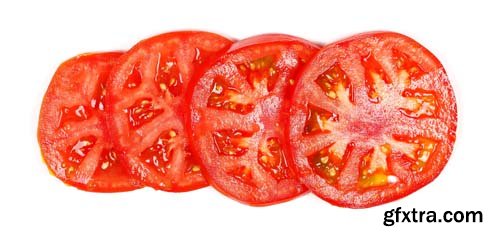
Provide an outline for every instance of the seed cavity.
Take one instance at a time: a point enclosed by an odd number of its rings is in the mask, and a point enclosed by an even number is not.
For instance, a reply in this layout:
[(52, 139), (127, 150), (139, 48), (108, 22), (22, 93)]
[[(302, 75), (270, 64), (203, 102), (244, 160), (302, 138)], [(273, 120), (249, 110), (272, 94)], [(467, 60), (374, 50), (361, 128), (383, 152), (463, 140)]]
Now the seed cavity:
[(169, 57), (161, 56), (159, 59), (157, 73), (155, 77), (155, 81), (160, 91), (164, 94), (167, 90), (174, 96), (178, 96), (182, 94), (183, 82), (182, 74), (181, 74), (175, 58), (173, 57)]
[(394, 144), (399, 145), (400, 151), (404, 153), (404, 155), (408, 158), (411, 163), (412, 161), (411, 169), (415, 172), (422, 172), (425, 168), (428, 161), (434, 153), (438, 145), (438, 141), (428, 138), (419, 136), (412, 138), (400, 136), (395, 136), (396, 143)]
[(309, 135), (327, 132), (331, 132), (334, 127), (334, 122), (338, 122), (338, 115), (337, 115), (322, 108), (315, 106), (311, 104), (308, 104), (308, 115), (305, 124), (303, 132), (304, 135)]
[(246, 77), (246, 78), (249, 83), (254, 89), (258, 89), (262, 85), (266, 87), (267, 93), (273, 90), (278, 79), (277, 69), (275, 65), (275, 61), (274, 56), (264, 56), (266, 57), (259, 58), (252, 61), (247, 62), (240, 64), (236, 66), (240, 74)]
[(76, 141), (72, 146), (70, 146), (67, 152), (69, 152), (68, 159), (68, 161), (78, 164), (82, 163), (81, 162), (86, 156), (95, 144), (97, 140), (98, 139), (94, 136), (85, 136)]
[(282, 150), (281, 145), (277, 137), (267, 138), (259, 147), (258, 158), (258, 163), (277, 180), (281, 180), (289, 178), (289, 171), (285, 156)]
[(416, 90), (410, 90), (408, 89), (403, 91), (402, 95), (404, 99), (402, 108), (399, 110), (405, 115), (412, 118), (416, 118), (435, 117), (438, 107), (438, 103), (436, 95), (434, 92), (421, 90), (420, 89)]
[(370, 101), (373, 103), (380, 103), (383, 96), (379, 94), (384, 83), (389, 84), (392, 82), (382, 67), (379, 62), (375, 58), (371, 51), (369, 54), (363, 57), (361, 62), (365, 70), (365, 83), (368, 89), (367, 93)]
[(213, 139), (218, 153), (222, 155), (231, 156), (241, 156), (245, 154), (248, 150), (249, 144), (250, 139), (253, 134), (252, 132), (243, 131), (239, 130), (220, 130), (212, 133)]
[(91, 108), (95, 109), (96, 110), (104, 111), (104, 99), (106, 95), (107, 91), (106, 93), (105, 83), (107, 80), (109, 76), (109, 71), (104, 71), (102, 72), (101, 72), (98, 78), (98, 83), (90, 104)]
[(246, 166), (239, 166), (229, 171), (228, 174), (230, 175), (239, 181), (250, 186), (255, 186), (254, 182), (253, 181), (253, 176), (251, 168)]
[(387, 161), (391, 154), (392, 149), (390, 144), (384, 144), (379, 146), (374, 147), (371, 151), (362, 158), (360, 169), (360, 179), (358, 185), (363, 189), (388, 185), (388, 184), (397, 182), (400, 180), (395, 176), (391, 174), (388, 165)]
[(328, 183), (334, 185), (338, 180), (339, 175), (345, 163), (344, 157), (349, 155), (349, 151), (350, 152), (354, 146), (353, 144), (348, 144), (347, 141), (340, 141), (332, 144), (322, 149), (315, 153), (308, 156), (308, 161), (309, 165), (313, 168), (314, 172), (321, 177)]
[(140, 159), (147, 164), (152, 166), (159, 172), (165, 174), (171, 167), (169, 163), (173, 157), (173, 154), (176, 146), (176, 138), (177, 134), (175, 130), (171, 129), (171, 130), (164, 131), (160, 134), (155, 143), (141, 152), (139, 156)]
[(111, 148), (107, 149), (102, 150), (101, 155), (101, 162), (100, 160), (101, 165), (100, 167), (102, 171), (109, 170), (117, 161), (117, 153)]
[(142, 74), (140, 70), (138, 65), (135, 65), (131, 70), (129, 73), (129, 75), (125, 85), (128, 89), (133, 89), (138, 87), (142, 82)]
[(155, 108), (152, 102), (152, 99), (148, 98), (142, 98), (138, 100), (131, 106), (124, 111), (128, 116), (130, 126), (133, 128), (137, 128), (149, 122), (154, 118), (163, 113), (164, 109), (155, 109)]
[(72, 122), (80, 122), (89, 119), (91, 116), (91, 110), (89, 107), (82, 105), (78, 105), (76, 106), (68, 107), (64, 107), (61, 109), (59, 121), (59, 127), (60, 127), (67, 123)]
[(341, 68), (339, 64), (335, 63), (333, 66), (319, 76), (315, 81), (321, 88), (326, 95), (327, 96), (332, 99), (338, 99), (345, 103), (351, 102), (352, 104), (354, 101), (354, 94), (353, 89), (351, 85), (351, 81), (346, 74)]
[(414, 61), (406, 54), (396, 49), (393, 49), (393, 60), (397, 70), (400, 77), (400, 79), (405, 79), (414, 80), (419, 78), (426, 73), (425, 72), (415, 61)]
[(255, 107), (251, 99), (243, 94), (237, 89), (228, 85), (220, 79), (216, 78), (213, 84), (211, 93), (208, 99), (207, 106), (214, 108), (227, 110), (235, 112), (241, 114), (247, 114), (251, 112)]

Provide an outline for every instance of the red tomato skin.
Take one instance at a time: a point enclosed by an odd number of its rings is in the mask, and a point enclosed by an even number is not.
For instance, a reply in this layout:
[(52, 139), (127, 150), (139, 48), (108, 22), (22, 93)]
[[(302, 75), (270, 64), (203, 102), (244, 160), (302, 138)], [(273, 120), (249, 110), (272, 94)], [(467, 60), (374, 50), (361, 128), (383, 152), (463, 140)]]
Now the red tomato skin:
[[(439, 82), (430, 85), (442, 90), (445, 95), (450, 97), (443, 99), (445, 107), (444, 111), (449, 115), (448, 121), (449, 132), (446, 136), (448, 139), (448, 143), (432, 157), (445, 159), (432, 164), (428, 170), (433, 172), (431, 176), (414, 184), (397, 194), (390, 195), (389, 197), (381, 197), (379, 193), (376, 197), (370, 199), (364, 198), (356, 198), (355, 196), (346, 194), (337, 190), (326, 193), (318, 193), (312, 185), (322, 185), (325, 187), (329, 186), (323, 179), (316, 175), (301, 175), (301, 169), (297, 164), (297, 158), (302, 157), (293, 153), (291, 162), (291, 166), (298, 175), (301, 182), (310, 188), (312, 193), (329, 203), (335, 206), (357, 209), (368, 208), (399, 200), (411, 194), (432, 182), (438, 177), (443, 170), (452, 154), (454, 143), (456, 138), (457, 122), (457, 108), (455, 95), (453, 89), (443, 66), (436, 56), (426, 48), (413, 39), (400, 33), (387, 31), (373, 31), (354, 35), (326, 45), (311, 58), (306, 64), (300, 72), (298, 77), (299, 81), (294, 89), (292, 100), (296, 98), (296, 89), (300, 88), (303, 84), (302, 79), (310, 68), (315, 64), (328, 64), (324, 52), (337, 47), (346, 47), (353, 42), (359, 41), (368, 38), (382, 39), (391, 37), (405, 39), (409, 44), (422, 50), (424, 55), (430, 58), (432, 63), (438, 66), (443, 73), (436, 82)], [(290, 130), (294, 124), (290, 118), (286, 121), (285, 134), (288, 139), (287, 146), (294, 152), (298, 150), (293, 145)], [(292, 107), (290, 107), (290, 115), (294, 114)], [(321, 56), (323, 60), (317, 60)], [(317, 74), (316, 72), (311, 74)]]

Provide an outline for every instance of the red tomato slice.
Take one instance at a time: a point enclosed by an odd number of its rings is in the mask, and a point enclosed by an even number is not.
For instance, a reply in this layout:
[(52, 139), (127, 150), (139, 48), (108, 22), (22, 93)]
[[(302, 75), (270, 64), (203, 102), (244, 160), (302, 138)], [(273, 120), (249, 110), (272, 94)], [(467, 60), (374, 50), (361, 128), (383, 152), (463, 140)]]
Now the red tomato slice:
[(305, 187), (298, 182), (287, 161), (291, 154), (285, 143), (283, 123), (286, 116), (283, 111), (298, 69), (305, 62), (317, 51), (317, 46), (298, 38), (282, 35), (264, 35), (243, 40), (237, 43), (209, 69), (204, 74), (194, 86), (191, 99), (191, 125), (194, 154), (200, 161), (205, 174), (211, 185), (228, 196), (241, 202), (253, 205), (266, 205), (288, 200), (306, 191)]
[(105, 105), (103, 99), (106, 94), (105, 84), (111, 68), (122, 53), (120, 52), (80, 55), (67, 61), (60, 66), (53, 77), (43, 101), (40, 113), (38, 132), (38, 138), (41, 149), (42, 155), (50, 170), (60, 179), (66, 183), (87, 191), (104, 192), (113, 192), (133, 190), (141, 187), (139, 181), (130, 178), (121, 161), (118, 153), (112, 146), (106, 131), (104, 112)]
[(396, 33), (382, 32), (360, 35), (325, 47), (306, 65), (293, 96), (288, 134), (292, 149), (294, 166), (302, 182), (316, 194), (330, 203), (341, 206), (357, 208), (369, 207), (398, 199), (415, 191), (434, 180), (442, 170), (450, 157), (455, 139), (457, 119), (456, 105), (453, 91), (443, 66), (428, 50), (410, 38)]
[(232, 42), (227, 39), (212, 33), (200, 32), (174, 32), (153, 37), (140, 42), (120, 58), (119, 62), (112, 72), (107, 86), (109, 90), (106, 100), (110, 106), (107, 110), (109, 128), (116, 146), (124, 155), (131, 173), (147, 185), (157, 189), (168, 191), (184, 191), (193, 190), (207, 185), (198, 165), (191, 160), (191, 155), (184, 127), (185, 97), (187, 86), (194, 74), (218, 55), (226, 51)]

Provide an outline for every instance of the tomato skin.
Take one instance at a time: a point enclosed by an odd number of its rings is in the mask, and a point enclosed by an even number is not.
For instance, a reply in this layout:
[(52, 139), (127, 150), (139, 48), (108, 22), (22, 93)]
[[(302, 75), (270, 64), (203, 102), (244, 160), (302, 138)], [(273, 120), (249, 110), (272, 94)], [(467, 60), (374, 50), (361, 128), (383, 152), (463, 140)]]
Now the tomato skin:
[[(399, 33), (387, 32), (371, 32), (361, 34), (327, 45), (316, 54), (304, 67), (292, 99), (291, 116), (287, 123), (286, 134), (293, 152), (292, 165), (302, 182), (315, 194), (324, 200), (334, 205), (352, 208), (366, 208), (390, 202), (404, 197), (414, 192), (433, 181), (441, 172), (445, 166), (452, 152), (457, 124), (457, 109), (454, 93), (444, 69), (438, 59), (428, 50), (412, 39)], [(435, 133), (440, 140), (422, 173), (413, 175), (407, 172), (404, 186), (398, 187), (381, 186), (365, 189), (359, 189), (360, 186), (338, 186), (343, 182), (339, 182), (333, 186), (313, 171), (304, 154), (299, 152), (305, 151), (303, 145), (306, 137), (300, 136), (303, 124), (303, 113), (309, 100), (302, 89), (309, 87), (317, 77), (335, 62), (344, 62), (344, 69), (353, 79), (366, 77), (357, 63), (352, 63), (348, 60), (337, 60), (349, 58), (359, 55), (364, 58), (366, 52), (375, 51), (374, 46), (384, 47), (388, 48), (393, 46), (399, 50), (411, 52), (414, 48), (414, 55), (410, 55), (422, 68), (426, 72), (431, 72), (431, 77), (426, 79), (417, 79), (419, 87), (427, 87), (440, 97), (438, 112), (436, 118), (441, 128), (439, 132)], [(353, 181), (355, 176), (361, 174), (357, 171), (360, 166), (351, 159), (352, 155), (350, 155), (340, 173), (340, 177), (344, 176), (350, 178), (343, 181)], [(354, 96), (357, 100), (355, 107), (362, 107), (369, 108), (370, 102), (358, 100), (366, 96), (362, 84), (355, 85)], [(401, 153), (396, 152), (397, 156), (388, 159), (388, 166), (389, 170), (401, 171)], [(372, 131), (367, 130), (357, 140), (378, 136), (378, 130)], [(405, 132), (416, 137), (421, 132), (416, 129)], [(354, 142), (354, 147), (365, 147), (369, 143), (363, 142)], [(348, 129), (343, 133), (355, 132), (355, 128), (367, 127), (361, 125)], [(370, 151), (366, 151), (354, 153), (360, 157)], [(340, 118), (349, 117), (340, 113)], [(432, 134), (432, 128), (426, 132)], [(337, 136), (337, 140), (341, 140), (342, 136)], [(397, 133), (404, 133), (402, 128)], [(375, 111), (372, 115), (379, 115)], [(380, 122), (386, 122), (382, 118)]]
[[(116, 105), (127, 96), (126, 81), (135, 74), (139, 76), (140, 80), (152, 80), (147, 76), (143, 76), (145, 70), (136, 70), (136, 65), (146, 64), (145, 61), (158, 55), (158, 62), (163, 61), (164, 56), (172, 58), (175, 65), (178, 69), (176, 73), (182, 80), (181, 84), (175, 84), (175, 88), (167, 88), (171, 95), (168, 101), (158, 95), (153, 85), (149, 92), (142, 92), (144, 97), (151, 98), (153, 103), (158, 99), (164, 103), (156, 104), (163, 108), (158, 114), (170, 114), (176, 120), (169, 120), (154, 118), (143, 121), (145, 114), (135, 115), (138, 126), (130, 127), (122, 122), (126, 120), (121, 112), (130, 109), (110, 107), (107, 110), (107, 116), (110, 133), (113, 137), (115, 145), (124, 156), (126, 165), (134, 177), (140, 180), (146, 185), (155, 189), (174, 192), (182, 192), (194, 190), (208, 185), (202, 174), (194, 171), (191, 175), (179, 176), (183, 173), (161, 173), (150, 165), (146, 164), (141, 155), (145, 154), (151, 157), (156, 153), (145, 153), (146, 149), (135, 149), (136, 145), (143, 141), (151, 142), (152, 135), (157, 135), (158, 142), (162, 141), (160, 137), (160, 130), (174, 130), (177, 140), (174, 146), (164, 146), (165, 148), (174, 147), (178, 151), (184, 150), (184, 159), (174, 160), (177, 166), (167, 165), (171, 172), (191, 167), (188, 158), (190, 145), (185, 137), (184, 129), (186, 112), (184, 108), (185, 102), (185, 95), (193, 77), (197, 76), (200, 71), (210, 65), (214, 58), (226, 51), (232, 41), (216, 34), (198, 31), (181, 31), (161, 34), (144, 40), (138, 43), (120, 58), (118, 65), (111, 71), (112, 79), (108, 83), (108, 87), (112, 92), (106, 96), (105, 101), (111, 105)], [(158, 127), (147, 130), (140, 129), (156, 123)], [(159, 146), (150, 143), (148, 150)], [(133, 73), (129, 75), (126, 72), (133, 68)], [(170, 157), (181, 158), (170, 153)], [(157, 76), (162, 73), (157, 70)]]
[[(65, 160), (65, 155), (55, 145), (61, 144), (75, 136), (62, 130), (56, 124), (62, 120), (58, 109), (72, 99), (67, 99), (68, 95), (78, 97), (82, 94), (87, 97), (86, 92), (82, 92), (81, 86), (90, 87), (95, 84), (94, 82), (82, 83), (83, 79), (79, 78), (80, 74), (86, 72), (85, 67), (95, 71), (99, 74), (109, 71), (122, 52), (107, 52), (105, 53), (93, 53), (81, 54), (66, 61), (59, 66), (53, 77), (44, 97), (40, 111), (37, 138), (40, 146), (42, 157), (52, 175), (53, 175), (68, 185), (70, 185), (82, 190), (93, 192), (120, 192), (134, 190), (142, 187), (139, 181), (131, 178), (123, 167), (121, 160), (118, 156), (116, 166), (112, 166), (106, 171), (101, 172), (98, 168), (86, 182), (80, 182), (69, 176), (64, 168)], [(103, 114), (99, 111), (93, 110), (92, 115), (87, 119), (95, 121), (95, 125), (87, 130), (100, 135), (98, 141), (107, 147), (111, 147), (104, 120)], [(80, 105), (88, 104), (89, 108), (92, 103), (88, 102), (75, 102)], [(84, 126), (75, 125), (77, 129)]]
[[(250, 60), (255, 59), (262, 59), (263, 55), (252, 53), (253, 49), (269, 47), (270, 48), (274, 45), (300, 45), (304, 50), (304, 54), (307, 58), (319, 48), (316, 45), (299, 38), (287, 35), (277, 34), (267, 34), (253, 37), (239, 41), (232, 45), (226, 54), (222, 56), (213, 64), (211, 69), (209, 69), (194, 82), (189, 91), (191, 93), (187, 97), (189, 101), (188, 103), (191, 112), (191, 116), (188, 120), (190, 141), (199, 142), (193, 146), (193, 154), (195, 158), (200, 164), (203, 172), (210, 185), (226, 196), (241, 203), (253, 206), (266, 206), (290, 200), (307, 192), (307, 188), (295, 182), (289, 180), (282, 189), (284, 192), (282, 194), (270, 191), (250, 189), (256, 187), (247, 185), (236, 180), (237, 176), (230, 176), (229, 172), (224, 172), (215, 165), (217, 160), (213, 161), (213, 163), (205, 162), (206, 158), (205, 152), (214, 150), (215, 154), (217, 150), (211, 146), (206, 145), (205, 142), (211, 142), (211, 139), (202, 137), (199, 132), (211, 130), (198, 125), (207, 123), (210, 124), (210, 120), (206, 122), (202, 123), (203, 120), (197, 119), (198, 107), (203, 107), (205, 103), (200, 103), (200, 100), (205, 101), (204, 95), (208, 92), (200, 93), (201, 88), (205, 85), (211, 85), (215, 81), (203, 79), (213, 77), (214, 71), (227, 73), (225, 64), (237, 64), (231, 60), (238, 58)], [(280, 106), (285, 110), (288, 103), (286, 99), (290, 96), (292, 87), (286, 87), (281, 94), (285, 97)], [(283, 122), (286, 115), (284, 111), (279, 117), (278, 122)], [(282, 145), (286, 143), (282, 135), (277, 138)], [(220, 116), (223, 117), (215, 121), (219, 121), (231, 116)], [(289, 157), (289, 152), (285, 149), (285, 157)], [(246, 151), (236, 151), (238, 156)], [(293, 74), (294, 75), (300, 70), (299, 66)], [(244, 114), (249, 114), (247, 110), (241, 112)], [(269, 194), (269, 196), (259, 196), (257, 195)], [(235, 172), (241, 173), (240, 169)], [(263, 125), (270, 125), (267, 122)], [(291, 191), (291, 187), (296, 188)], [(242, 132), (243, 135), (248, 132)], [(241, 126), (245, 123), (241, 122)], [(243, 173), (243, 177), (247, 174)]]

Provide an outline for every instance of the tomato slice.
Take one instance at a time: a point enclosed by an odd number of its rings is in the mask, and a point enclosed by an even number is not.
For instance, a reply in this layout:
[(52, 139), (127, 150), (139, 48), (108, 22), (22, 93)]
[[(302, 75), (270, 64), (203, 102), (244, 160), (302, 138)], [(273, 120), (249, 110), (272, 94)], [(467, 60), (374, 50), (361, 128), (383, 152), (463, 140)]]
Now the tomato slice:
[(208, 185), (200, 171), (200, 167), (191, 159), (191, 154), (184, 127), (185, 113), (185, 98), (187, 86), (194, 75), (213, 59), (227, 50), (233, 42), (216, 34), (201, 32), (174, 32), (160, 35), (144, 40), (139, 43), (120, 58), (119, 62), (112, 72), (107, 86), (109, 90), (106, 100), (110, 106), (107, 110), (109, 128), (116, 146), (125, 156), (126, 163), (131, 173), (145, 184), (154, 188), (167, 191), (185, 191), (192, 190)]
[(398, 199), (415, 191), (429, 183), (439, 175), (450, 157), (455, 139), (457, 119), (456, 105), (453, 91), (444, 68), (432, 53), (410, 38), (399, 34), (386, 32), (359, 35), (324, 47), (306, 66), (299, 80), (292, 100), (288, 135), (293, 154), (293, 164), (302, 182), (323, 199), (335, 205), (356, 208), (369, 207)]
[(190, 127), (192, 140), (196, 142), (193, 146), (194, 154), (200, 162), (205, 174), (211, 185), (228, 196), (241, 202), (253, 205), (266, 205), (288, 200), (306, 191), (305, 187), (299, 183), (288, 164), (290, 153), (289, 148), (285, 147), (284, 128), (283, 122), (286, 115), (283, 111), (298, 70), (317, 50), (316, 46), (304, 40), (290, 36), (273, 34), (254, 37), (238, 42), (209, 69), (208, 69), (194, 86), (190, 103), (191, 117)]
[(138, 180), (131, 179), (123, 165), (119, 154), (112, 145), (108, 137), (105, 123), (104, 110), (108, 106), (102, 101), (106, 93), (105, 85), (111, 68), (123, 53), (117, 52), (86, 54), (75, 57), (63, 63), (58, 69), (53, 77), (46, 93), (41, 107), (38, 131), (38, 138), (43, 158), (54, 175), (66, 183), (74, 186), (83, 190), (99, 192), (115, 192), (132, 190), (142, 187)]

